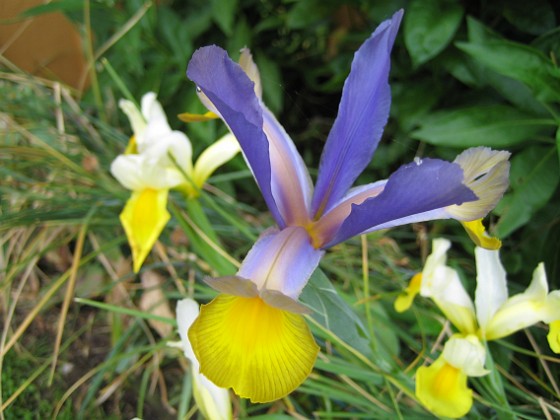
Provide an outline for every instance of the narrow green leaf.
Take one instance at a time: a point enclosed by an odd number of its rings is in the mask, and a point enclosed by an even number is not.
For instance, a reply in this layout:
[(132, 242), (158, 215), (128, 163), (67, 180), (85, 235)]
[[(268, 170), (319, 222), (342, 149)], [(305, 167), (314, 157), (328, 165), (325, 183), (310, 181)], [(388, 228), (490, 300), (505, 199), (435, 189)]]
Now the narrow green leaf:
[(220, 246), (215, 232), (203, 211), (198, 200), (186, 200), (188, 216), (197, 228), (190, 225), (176, 205), (171, 202), (170, 207), (171, 212), (187, 235), (194, 252), (204, 260), (220, 275), (230, 275), (236, 272), (236, 268), (234, 264), (215, 248), (213, 245)]
[(127, 308), (122, 306), (118, 306), (83, 298), (78, 298), (74, 298), (75, 302), (98, 308), (106, 311), (134, 316), (136, 318), (151, 320), (162, 322), (171, 325), (175, 327), (177, 326), (176, 320), (174, 319), (164, 317), (149, 313), (144, 311)]
[(463, 148), (475, 146), (504, 147), (513, 145), (531, 139), (554, 124), (553, 120), (548, 120), (532, 118), (525, 113), (506, 105), (491, 105), (457, 109), (435, 113), (425, 118), (419, 129), (411, 133), (412, 137), (426, 142), (430, 144)]
[(511, 163), (510, 181), (512, 192), (505, 197), (495, 211), (502, 216), (496, 226), (496, 231), (499, 237), (505, 237), (528, 222), (533, 214), (547, 203), (556, 190), (560, 179), (559, 164), (554, 148), (538, 146), (533, 146), (514, 156)]
[(494, 40), (481, 44), (460, 42), (455, 45), (459, 48), (487, 67), (501, 74), (522, 82), (532, 90), (537, 99), (543, 102), (560, 102), (560, 69), (555, 67), (549, 58), (533, 47), (509, 41)]
[(459, 2), (452, 0), (412, 0), (404, 17), (404, 36), (405, 44), (415, 66), (419, 66), (434, 57), (446, 47), (452, 39), (460, 24), (463, 14), (463, 7)]
[(556, 132), (556, 146), (558, 155), (559, 163), (560, 161), (560, 127), (559, 127)]
[(360, 319), (355, 312), (341, 297), (334, 288), (324, 273), (318, 268), (313, 274), (309, 282), (301, 294), (300, 299), (314, 310), (312, 317), (342, 340), (363, 354), (368, 356), (371, 352), (366, 331)]

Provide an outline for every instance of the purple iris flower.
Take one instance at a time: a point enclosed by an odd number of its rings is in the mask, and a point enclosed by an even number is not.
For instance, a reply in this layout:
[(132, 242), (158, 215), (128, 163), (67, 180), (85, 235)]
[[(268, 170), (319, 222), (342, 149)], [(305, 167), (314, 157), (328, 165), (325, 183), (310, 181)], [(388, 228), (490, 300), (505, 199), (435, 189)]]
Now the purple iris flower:
[[(301, 157), (287, 133), (261, 100), (255, 81), (218, 46), (209, 46), (196, 50), (188, 66), (187, 75), (196, 85), (201, 99), (211, 111), (221, 117), (238, 140), (244, 155), (277, 226), (264, 232), (248, 254), (236, 276), (208, 280), (208, 284), (224, 294), (202, 308), (200, 316), (189, 332), (202, 372), (219, 386), (232, 387), (240, 395), (256, 401), (267, 401), (282, 397), (299, 385), (311, 370), (318, 348), (300, 337), (311, 334), (298, 326), (297, 340), (288, 329), (276, 332), (273, 338), (286, 333), (282, 352), (270, 343), (269, 333), (259, 331), (272, 329), (269, 311), (288, 317), (305, 312), (306, 308), (296, 300), (327, 248), (360, 234), (414, 222), (446, 218), (468, 221), (481, 218), (496, 205), (508, 185), (509, 153), (480, 148), (466, 150), (453, 162), (425, 158), (402, 166), (386, 180), (351, 188), (356, 179), (369, 163), (378, 145), (389, 114), (391, 95), (388, 79), (390, 68), (390, 54), (403, 13), (399, 11), (380, 25), (355, 54), (350, 73), (344, 85), (338, 114), (325, 145), (315, 186)], [(234, 323), (227, 327), (215, 327), (215, 323), (232, 323), (232, 317), (250, 324), (247, 328)], [(305, 363), (301, 362), (303, 353), (310, 355)], [(250, 307), (251, 315), (240, 315)], [(263, 362), (256, 367), (253, 359)]]

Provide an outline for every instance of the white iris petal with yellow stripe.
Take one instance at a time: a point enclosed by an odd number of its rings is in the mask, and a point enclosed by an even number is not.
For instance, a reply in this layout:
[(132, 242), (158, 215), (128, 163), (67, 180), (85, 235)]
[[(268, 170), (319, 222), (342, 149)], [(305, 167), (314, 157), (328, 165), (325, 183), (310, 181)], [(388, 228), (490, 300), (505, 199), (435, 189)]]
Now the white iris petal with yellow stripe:
[(220, 166), (232, 158), (239, 150), (239, 146), (233, 134), (227, 134), (205, 150), (193, 167), (192, 160), (192, 146), (186, 135), (178, 131), (171, 130), (163, 110), (154, 93), (150, 91), (142, 99), (142, 113), (131, 101), (121, 101), (120, 106), (129, 118), (134, 134), (130, 142), (126, 153), (118, 156), (111, 165), (111, 174), (125, 187), (133, 192), (121, 214), (120, 219), (132, 250), (134, 271), (138, 272), (157, 239), (170, 218), (166, 207), (169, 190), (177, 187), (190, 198), (196, 197), (210, 175)]
[(431, 298), (459, 332), (446, 343), (443, 353), (431, 366), (418, 368), (416, 382), (416, 393), (421, 402), (435, 414), (454, 418), (464, 416), (472, 407), (472, 390), (467, 387), (467, 376), (484, 376), (488, 371), (484, 369), (485, 351), (484, 342), (501, 338), (539, 322), (551, 324), (548, 339), (551, 349), (556, 353), (560, 352), (560, 290), (549, 292), (544, 266), (541, 262), (534, 271), (532, 280), (525, 292), (508, 297), (506, 273), (499, 259), (499, 252), (478, 247), (475, 250), (477, 273), (477, 285), (474, 305), (460, 281), (458, 273), (446, 265), (446, 253), (451, 243), (444, 239), (434, 239), (432, 254), (428, 257), (423, 272), (415, 277), (403, 295), (395, 303), (396, 310), (402, 311), (408, 308), (416, 294)]

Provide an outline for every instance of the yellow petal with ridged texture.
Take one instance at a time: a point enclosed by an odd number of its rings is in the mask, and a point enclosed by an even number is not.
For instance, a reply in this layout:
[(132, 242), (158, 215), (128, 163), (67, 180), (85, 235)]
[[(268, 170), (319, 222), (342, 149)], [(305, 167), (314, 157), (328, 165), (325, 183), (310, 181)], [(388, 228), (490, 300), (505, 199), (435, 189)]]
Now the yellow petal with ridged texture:
[(463, 371), (450, 365), (441, 356), (430, 367), (424, 366), (420, 367), (416, 373), (416, 395), (423, 405), (436, 415), (453, 418), (458, 418), (463, 416), (469, 412), (473, 403), (472, 394), (472, 390), (467, 387), (467, 376)]
[(267, 402), (282, 398), (297, 388), (310, 374), (319, 350), (307, 325), (301, 315), (282, 310), (268, 305), (259, 297), (243, 297), (221, 294), (208, 304), (201, 307), (200, 314), (189, 330), (189, 337), (200, 366), (200, 372), (217, 385), (224, 388), (231, 387), (241, 397), (248, 398), (253, 402)]
[(551, 322), (549, 326), (550, 328), (547, 338), (549, 345), (553, 352), (560, 354), (560, 319), (555, 321)]
[(128, 201), (120, 216), (120, 219), (126, 234), (132, 251), (134, 272), (138, 272), (157, 239), (170, 218), (170, 215), (166, 208), (168, 194), (168, 190), (156, 190), (147, 188), (141, 191), (135, 191)]
[(461, 223), (469, 236), (477, 246), (490, 250), (498, 250), (501, 246), (501, 241), (497, 238), (490, 236), (486, 231), (481, 219), (477, 219), (472, 221), (467, 222), (461, 221)]

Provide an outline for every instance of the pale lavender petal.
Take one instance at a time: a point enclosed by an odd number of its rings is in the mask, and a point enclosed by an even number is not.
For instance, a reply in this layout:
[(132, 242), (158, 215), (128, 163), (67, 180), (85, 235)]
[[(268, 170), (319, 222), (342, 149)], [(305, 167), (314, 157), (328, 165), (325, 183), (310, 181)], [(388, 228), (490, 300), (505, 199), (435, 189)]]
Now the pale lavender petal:
[(312, 203), (312, 214), (316, 217), (328, 212), (332, 207), (346, 192), (369, 163), (380, 139), (389, 114), (391, 96), (388, 81), (390, 66), (390, 54), (403, 13), (402, 9), (394, 14), (392, 18), (380, 24), (372, 35), (355, 54), (350, 73), (344, 85), (338, 115), (328, 137), (321, 159), (318, 177)]
[(334, 237), (340, 227), (351, 211), (353, 205), (362, 203), (367, 199), (374, 197), (380, 194), (385, 187), (387, 180), (383, 180), (368, 184), (351, 189), (345, 197), (333, 206), (331, 210), (320, 218), (313, 226), (312, 230), (313, 234), (313, 243), (316, 248), (321, 248)]
[(263, 119), (262, 110), (253, 88), (253, 83), (238, 64), (233, 62), (224, 50), (216, 46), (207, 46), (199, 49), (194, 53), (187, 70), (187, 75), (211, 101), (238, 140), (263, 196), (268, 207), (280, 227), (284, 227), (285, 223), (276, 204), (272, 193), (271, 182), (271, 167), (268, 141), (263, 129)]
[(292, 140), (271, 112), (263, 105), (264, 131), (268, 139), (272, 174), (271, 184), (273, 197), (287, 226), (300, 225), (307, 225), (310, 221), (310, 215), (308, 210), (310, 205), (312, 189), (312, 182), (306, 167)]
[[(332, 239), (325, 244), (324, 248), (329, 247), (362, 233), (383, 228), (396, 221), (402, 221), (406, 223), (409, 218), (419, 215), (433, 216), (447, 206), (477, 200), (477, 196), (467, 187), (463, 183), (464, 179), (461, 167), (457, 164), (435, 159), (424, 159), (403, 166), (390, 176), (382, 193), (357, 205), (353, 205), (351, 212)], [(446, 212), (442, 212), (443, 217), (449, 217)]]
[(262, 234), (244, 260), (236, 276), (251, 280), (255, 283), (260, 293), (266, 290), (272, 290), (277, 291), (293, 299), (297, 298), (318, 264), (325, 251), (315, 249), (311, 244), (311, 240), (306, 230), (300, 227), (288, 227), (282, 230), (268, 230)]

